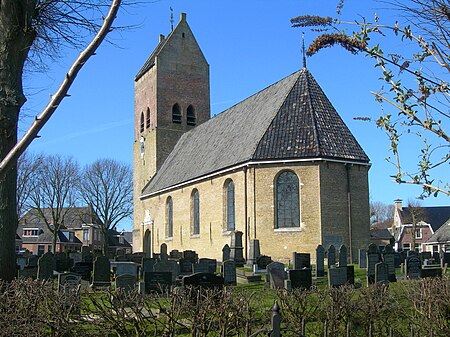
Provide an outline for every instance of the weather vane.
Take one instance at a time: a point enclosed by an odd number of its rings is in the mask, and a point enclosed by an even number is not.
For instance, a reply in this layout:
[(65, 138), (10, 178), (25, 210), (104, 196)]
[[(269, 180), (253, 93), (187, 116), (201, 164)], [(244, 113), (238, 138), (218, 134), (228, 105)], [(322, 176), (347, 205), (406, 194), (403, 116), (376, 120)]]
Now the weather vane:
[(174, 8), (170, 7), (170, 13), (171, 11), (170, 19), (171, 27), (171, 31), (173, 31), (173, 25), (174, 21), (173, 16), (173, 9)]
[(305, 35), (303, 31), (302, 34), (302, 46), (303, 62), (303, 68), (306, 68), (306, 59), (305, 42)]

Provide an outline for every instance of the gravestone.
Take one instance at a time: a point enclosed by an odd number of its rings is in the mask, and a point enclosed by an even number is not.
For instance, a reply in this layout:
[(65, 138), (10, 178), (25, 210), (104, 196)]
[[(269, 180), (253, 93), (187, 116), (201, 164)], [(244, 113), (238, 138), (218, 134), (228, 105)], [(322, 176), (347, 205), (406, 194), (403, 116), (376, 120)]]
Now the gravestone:
[(375, 283), (375, 265), (380, 262), (380, 255), (378, 249), (379, 248), (373, 243), (369, 245), (367, 252), (367, 281), (368, 285), (371, 284)]
[(78, 262), (74, 264), (75, 265), (71, 268), (71, 272), (75, 273), (81, 276), (82, 280), (84, 280), (90, 282), (91, 280), (91, 273), (93, 269), (93, 263), (87, 262)]
[(77, 253), (71, 252), (73, 253), (69, 253), (69, 257), (72, 261), (72, 267), (75, 263), (82, 262), (82, 257), (81, 253)]
[(81, 283), (81, 276), (77, 274), (68, 272), (66, 273), (62, 273), (58, 274), (58, 290), (76, 289)]
[(226, 243), (222, 249), (222, 262), (229, 260), (230, 260), (231, 249), (230, 248), (228, 244), (227, 245)]
[(38, 265), (38, 261), (39, 257), (36, 255), (30, 255), (27, 259), (27, 266), (30, 267), (37, 267)]
[(382, 254), (383, 262), (387, 264), (388, 270), (388, 281), (391, 282), (396, 282), (395, 265), (395, 253), (393, 248), (392, 245), (388, 244), (389, 245), (386, 245), (384, 250)]
[(214, 288), (222, 288), (224, 284), (224, 277), (220, 276), (210, 273), (196, 273), (191, 275), (182, 277), (182, 286), (185, 287), (191, 286), (190, 287), (198, 288), (197, 287), (209, 289)]
[(424, 268), (422, 269), (421, 270), (421, 276), (422, 278), (433, 277), (442, 277), (443, 271), (443, 269), (441, 268)]
[(145, 293), (157, 292), (160, 293), (169, 290), (172, 284), (172, 272), (144, 272), (144, 287)]
[(113, 265), (113, 269), (115, 266), (115, 274), (116, 276), (125, 274), (134, 275), (136, 276), (137, 274), (138, 269), (138, 265), (133, 262), (114, 262)]
[(175, 283), (176, 277), (180, 274), (180, 270), (179, 266), (176, 261), (168, 260), (164, 261), (163, 259), (155, 264), (153, 268), (155, 273), (156, 272), (170, 272), (172, 276), (172, 283)]
[(210, 273), (210, 268), (208, 264), (202, 263), (197, 263), (193, 264), (193, 272), (196, 273)]
[(375, 283), (387, 284), (389, 279), (389, 267), (387, 263), (383, 262), (380, 262), (375, 265)]
[(310, 269), (311, 268), (310, 255), (309, 253), (301, 253), (293, 252), (293, 269), (296, 270), (306, 268)]
[(306, 289), (310, 289), (312, 285), (312, 272), (311, 267), (307, 269), (289, 270), (288, 273), (288, 280), (290, 281), (290, 285), (291, 289), (301, 288)]
[(409, 256), (408, 256), (406, 260), (406, 275), (408, 279), (417, 279), (421, 277), (421, 261), (418, 255), (413, 254)]
[(167, 245), (166, 243), (162, 243), (160, 247), (160, 257), (161, 261), (167, 261), (169, 257), (167, 251)]
[(323, 277), (325, 272), (324, 271), (324, 263), (325, 251), (323, 246), (322, 245), (318, 245), (316, 249), (316, 277)]
[(27, 278), (35, 279), (37, 278), (37, 274), (38, 268), (37, 266), (31, 266), (33, 267), (27, 266), (22, 269), (23, 270), (18, 270), (18, 278), (23, 279), (29, 279)]
[(262, 255), (258, 257), (256, 261), (256, 264), (259, 270), (266, 270), (267, 266), (271, 263), (273, 262), (270, 256)]
[(402, 262), (402, 258), (401, 253), (395, 252), (394, 253), (394, 267), (396, 268), (400, 268)]
[(38, 261), (37, 279), (44, 280), (51, 279), (53, 276), (55, 268), (55, 261), (53, 253), (47, 252), (40, 257)]
[(191, 263), (196, 263), (198, 259), (197, 253), (195, 251), (191, 250), (185, 250), (184, 252), (183, 250), (183, 255), (182, 257), (187, 260), (191, 261)]
[(266, 267), (270, 280), (270, 285), (271, 289), (283, 289), (284, 287), (284, 282), (286, 278), (286, 273), (284, 269), (284, 264), (277, 262), (272, 262)]
[(353, 265), (349, 265), (345, 267), (342, 267), (347, 269), (347, 284), (353, 285), (355, 284), (354, 279), (355, 279), (354, 274), (354, 267)]
[(222, 271), (225, 285), (236, 285), (237, 281), (236, 268), (235, 262), (232, 260), (228, 260), (223, 262), (222, 267)]
[(202, 258), (200, 258), (198, 263), (201, 264), (205, 264), (208, 266), (208, 270), (207, 272), (211, 273), (215, 273), (217, 270), (217, 261), (216, 259)]
[(184, 274), (184, 275), (193, 273), (193, 265), (192, 261), (188, 260), (184, 258), (181, 258), (179, 261), (180, 274)]
[(358, 250), (359, 260), (359, 268), (363, 269), (367, 268), (367, 257), (366, 255), (367, 253), (365, 249), (360, 249)]
[(249, 257), (247, 261), (247, 265), (251, 267), (256, 263), (257, 258), (261, 255), (260, 252), (260, 244), (259, 240), (255, 239), (251, 239), (250, 241), (249, 250)]
[(143, 265), (143, 259), (146, 258), (146, 254), (142, 252), (139, 252), (131, 254), (130, 261), (139, 264)]
[(347, 271), (348, 273), (347, 267), (337, 267), (333, 268), (328, 269), (328, 281), (329, 287), (338, 287), (347, 284), (348, 279), (347, 276)]
[(171, 251), (170, 250), (169, 256), (171, 259), (175, 260), (179, 261), (178, 260), (182, 258), (182, 253), (175, 249)]
[(102, 256), (97, 256), (95, 260), (94, 259), (93, 270), (93, 275), (92, 286), (95, 287), (109, 287), (110, 285), (111, 269), (110, 262), (108, 258), (108, 257), (101, 255)]
[(142, 260), (142, 265), (141, 270), (142, 276), (143, 276), (145, 272), (152, 272), (155, 264), (157, 263), (157, 260), (155, 258), (151, 258), (143, 257)]
[(57, 252), (59, 253), (54, 254), (55, 262), (55, 270), (59, 273), (65, 272), (69, 270), (70, 268), (70, 263), (69, 258), (67, 254), (62, 252)]
[(332, 267), (330, 266), (335, 266), (336, 262), (336, 251), (334, 246), (332, 245), (330, 245), (328, 249), (327, 255), (328, 263), (328, 268)]
[(118, 289), (122, 289), (126, 291), (131, 291), (135, 289), (136, 287), (136, 274), (121, 274), (115, 277), (115, 288)]
[(27, 265), (27, 258), (24, 258), (26, 257), (16, 255), (16, 264), (20, 270), (23, 270)]
[(347, 254), (347, 248), (345, 245), (341, 245), (339, 249), (339, 265), (340, 267), (345, 266), (347, 266), (348, 255)]
[(239, 231), (237, 231), (232, 234), (230, 252), (230, 259), (234, 260), (236, 264), (236, 266), (240, 267), (244, 267), (245, 260), (243, 256), (243, 246), (242, 239), (243, 233)]

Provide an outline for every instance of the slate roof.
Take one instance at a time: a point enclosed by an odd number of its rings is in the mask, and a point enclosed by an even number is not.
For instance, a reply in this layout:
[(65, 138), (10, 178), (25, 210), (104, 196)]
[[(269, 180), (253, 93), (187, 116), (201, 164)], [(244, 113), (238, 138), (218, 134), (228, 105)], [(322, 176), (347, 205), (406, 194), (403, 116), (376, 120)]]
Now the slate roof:
[(427, 241), (427, 243), (446, 243), (450, 242), (450, 219), (449, 217), (448, 221), (441, 226)]
[(370, 232), (371, 239), (389, 240), (394, 239), (393, 235), (390, 233), (388, 229), (384, 228), (385, 229), (371, 229)]
[[(113, 229), (109, 229), (108, 232), (108, 243), (109, 247), (127, 247), (127, 248), (131, 247), (131, 245), (125, 237), (120, 233)], [(119, 238), (119, 236), (123, 236), (124, 240), (123, 239), (123, 243), (120, 243)]]
[(168, 39), (169, 38), (162, 38), (155, 49), (135, 76), (135, 81), (136, 81), (155, 65), (155, 61), (156, 57), (159, 53), (164, 45)]
[[(423, 221), (431, 225), (434, 232), (436, 232), (446, 221), (450, 219), (450, 206), (433, 206), (431, 207), (415, 207), (416, 217), (416, 221)], [(411, 210), (407, 207), (403, 207), (399, 212), (401, 219), (402, 224), (411, 224), (412, 222)]]
[(322, 90), (308, 70), (304, 68), (266, 88), (193, 129), (182, 136), (158, 172), (144, 189), (142, 195), (144, 196), (181, 183), (250, 161), (258, 161), (288, 159), (333, 159), (368, 164), (370, 160), (336, 111)]

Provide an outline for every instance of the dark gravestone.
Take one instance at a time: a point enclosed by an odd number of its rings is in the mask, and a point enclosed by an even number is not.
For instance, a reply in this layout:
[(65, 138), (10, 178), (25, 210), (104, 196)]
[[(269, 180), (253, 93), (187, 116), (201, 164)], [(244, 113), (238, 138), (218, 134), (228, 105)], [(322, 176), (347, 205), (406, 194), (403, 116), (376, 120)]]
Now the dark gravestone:
[(331, 266), (335, 266), (336, 262), (336, 251), (334, 246), (332, 245), (329, 246), (327, 253), (328, 265), (329, 269)]
[(316, 277), (323, 277), (324, 275), (324, 263), (325, 251), (323, 246), (322, 245), (318, 245), (318, 246), (316, 249)]
[(38, 266), (33, 266), (31, 267), (27, 266), (22, 269), (23, 270), (18, 270), (18, 278), (23, 279), (29, 279), (27, 278), (36, 279), (37, 277)]
[(77, 262), (79, 263), (75, 263), (73, 267), (71, 268), (71, 272), (75, 273), (81, 276), (82, 280), (84, 280), (90, 282), (91, 277), (91, 273), (93, 269), (93, 264), (89, 262)]
[(53, 273), (55, 269), (55, 261), (53, 253), (47, 252), (40, 257), (38, 261), (38, 265), (37, 278), (41, 280), (45, 280), (50, 279), (53, 277)]
[(442, 277), (443, 269), (441, 268), (425, 268), (421, 269), (421, 276), (422, 278), (433, 277)]
[(406, 260), (406, 274), (408, 279), (417, 279), (421, 277), (421, 261), (420, 259), (417, 255), (413, 254), (409, 256), (408, 256)]
[(375, 283), (387, 284), (388, 283), (389, 275), (389, 268), (387, 264), (383, 262), (380, 262), (375, 265)]
[(291, 289), (301, 288), (306, 289), (310, 289), (312, 285), (312, 271), (309, 267), (309, 269), (293, 270), (289, 270), (288, 273), (288, 278), (290, 281), (290, 285)]
[(260, 252), (260, 244), (259, 240), (255, 239), (251, 239), (250, 241), (249, 250), (249, 257), (247, 261), (247, 265), (251, 267), (256, 263), (257, 258), (261, 255)]
[(270, 256), (262, 255), (257, 258), (256, 263), (259, 270), (265, 270), (269, 264), (273, 262)]
[(202, 263), (197, 263), (193, 264), (193, 272), (196, 273), (210, 273), (210, 269), (208, 264)]
[(145, 293), (160, 292), (164, 292), (167, 290), (169, 290), (172, 284), (172, 272), (144, 272), (144, 283)]
[(191, 261), (191, 263), (196, 263), (198, 259), (197, 253), (195, 251), (189, 250), (185, 250), (184, 252), (183, 250), (183, 255), (182, 257), (187, 260)]
[(355, 281), (354, 283), (355, 276), (354, 278), (354, 266), (352, 265), (350, 265), (345, 267), (347, 270), (347, 284), (354, 285)]
[(193, 265), (192, 261), (191, 261), (183, 258), (179, 260), (180, 274), (184, 274), (184, 275), (193, 273)]
[(58, 290), (76, 289), (81, 283), (81, 276), (77, 274), (73, 273), (62, 273), (58, 274)]
[(216, 259), (202, 258), (200, 259), (199, 260), (199, 264), (205, 264), (208, 266), (208, 270), (207, 272), (211, 273), (215, 273), (217, 270), (217, 261)]
[(395, 253), (393, 248), (392, 245), (388, 244), (389, 245), (386, 245), (384, 250), (382, 254), (383, 262), (387, 265), (388, 269), (388, 281), (391, 282), (396, 282), (395, 265)]
[(243, 256), (243, 246), (242, 239), (243, 233), (239, 231), (237, 231), (233, 233), (231, 240), (231, 246), (230, 259), (234, 260), (236, 264), (236, 266), (240, 267), (244, 267), (245, 260)]
[(95, 287), (108, 287), (110, 286), (111, 268), (109, 259), (105, 256), (97, 256), (95, 260), (94, 259), (93, 270), (93, 277), (92, 286)]
[(222, 265), (222, 271), (225, 285), (236, 285), (237, 281), (236, 268), (235, 262), (232, 260), (227, 260), (229, 261), (224, 261)]
[(131, 291), (135, 289), (136, 287), (136, 275), (134, 274), (122, 274), (115, 277), (115, 288), (118, 289), (122, 289), (126, 291)]
[(373, 243), (369, 245), (367, 252), (367, 285), (375, 283), (375, 265), (380, 262), (380, 255), (378, 249), (379, 248)]
[(155, 258), (149, 258), (143, 257), (142, 260), (142, 264), (141, 271), (142, 269), (142, 274), (143, 276), (145, 272), (153, 272), (154, 265), (158, 262), (157, 261)]
[(359, 268), (363, 269), (367, 268), (367, 253), (365, 249), (360, 249), (358, 250), (359, 260)]
[(173, 250), (169, 253), (169, 257), (174, 260), (178, 260), (177, 261), (182, 258), (182, 253), (175, 249)]
[(125, 274), (132, 275), (137, 275), (138, 265), (133, 262), (115, 262), (113, 265), (114, 268), (115, 266), (115, 272), (116, 276)]
[(139, 253), (135, 253), (131, 254), (130, 261), (138, 264), (142, 264), (143, 259), (147, 257), (146, 256), (145, 253), (141, 252), (137, 252)]
[(167, 261), (169, 257), (168, 254), (167, 249), (167, 245), (166, 243), (162, 243), (160, 247), (160, 257), (161, 261)]
[(24, 258), (26, 257), (16, 255), (16, 264), (20, 270), (23, 270), (27, 265), (27, 258)]
[(394, 266), (395, 268), (399, 268), (401, 267), (402, 259), (401, 253), (395, 252), (394, 253)]
[(165, 260), (161, 260), (161, 261), (155, 264), (153, 268), (155, 272), (170, 272), (172, 275), (172, 283), (175, 283), (175, 281), (177, 277), (180, 273), (180, 269), (178, 263), (174, 261), (169, 260), (163, 261)]
[(230, 248), (228, 244), (227, 245), (226, 243), (222, 249), (222, 262), (229, 260), (230, 260), (231, 249)]
[(36, 255), (32, 255), (27, 258), (27, 266), (30, 267), (37, 267), (38, 263), (38, 261), (39, 257)]
[(339, 265), (340, 267), (345, 266), (347, 266), (347, 262), (348, 258), (347, 248), (345, 245), (341, 245), (339, 249)]
[(72, 261), (71, 264), (71, 268), (75, 263), (82, 262), (82, 257), (81, 253), (74, 252), (76, 253), (69, 253), (69, 259), (73, 260)]
[(311, 263), (310, 254), (308, 253), (301, 253), (293, 252), (293, 269), (296, 270), (306, 268), (311, 268)]
[(182, 277), (182, 287), (192, 287), (196, 288), (199, 287), (208, 289), (215, 288), (222, 288), (224, 284), (224, 277), (220, 276), (210, 273), (196, 273), (191, 275)]
[(347, 276), (347, 267), (338, 267), (334, 268), (330, 268), (328, 271), (328, 281), (329, 287), (338, 287), (347, 284), (348, 279)]
[(283, 289), (284, 287), (284, 282), (286, 278), (286, 273), (284, 269), (284, 264), (277, 262), (272, 262), (266, 267), (270, 280), (270, 285), (271, 289)]

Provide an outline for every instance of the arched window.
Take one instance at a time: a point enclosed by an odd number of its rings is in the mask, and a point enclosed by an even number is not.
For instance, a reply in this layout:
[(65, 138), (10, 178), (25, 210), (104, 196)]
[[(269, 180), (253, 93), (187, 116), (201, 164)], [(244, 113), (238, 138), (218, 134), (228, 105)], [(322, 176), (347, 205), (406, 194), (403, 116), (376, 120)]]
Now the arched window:
[(150, 127), (150, 110), (151, 109), (147, 108), (146, 115), (146, 128), (149, 129)]
[(275, 204), (275, 213), (276, 219), (275, 224), (275, 228), (300, 227), (300, 215), (299, 192), (299, 181), (297, 175), (291, 171), (285, 171), (278, 175), (276, 179)]
[(166, 237), (169, 238), (173, 237), (173, 202), (171, 197), (169, 196), (166, 201)]
[(140, 132), (142, 133), (144, 130), (144, 113), (141, 113), (140, 122)]
[(172, 110), (172, 122), (174, 123), (181, 124), (182, 118), (180, 106), (177, 103), (173, 105)]
[(199, 211), (199, 193), (197, 189), (192, 190), (191, 199), (191, 234), (196, 235), (200, 234), (200, 230)]
[(234, 183), (231, 179), (227, 179), (224, 185), (224, 189), (225, 199), (224, 197), (225, 205), (225, 226), (227, 231), (231, 231), (235, 229), (235, 192)]
[(196, 125), (196, 121), (195, 110), (193, 106), (191, 105), (189, 105), (187, 109), (187, 124), (190, 125)]

